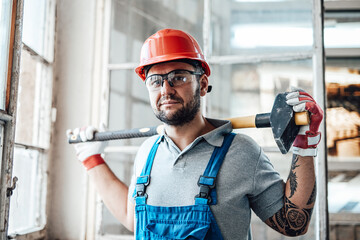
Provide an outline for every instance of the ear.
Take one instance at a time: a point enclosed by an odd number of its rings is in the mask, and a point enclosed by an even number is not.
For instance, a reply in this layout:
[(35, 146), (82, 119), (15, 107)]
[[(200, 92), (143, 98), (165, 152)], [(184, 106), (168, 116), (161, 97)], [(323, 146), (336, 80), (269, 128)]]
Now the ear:
[(200, 96), (205, 96), (208, 90), (208, 79), (206, 75), (204, 73), (199, 80), (200, 88)]

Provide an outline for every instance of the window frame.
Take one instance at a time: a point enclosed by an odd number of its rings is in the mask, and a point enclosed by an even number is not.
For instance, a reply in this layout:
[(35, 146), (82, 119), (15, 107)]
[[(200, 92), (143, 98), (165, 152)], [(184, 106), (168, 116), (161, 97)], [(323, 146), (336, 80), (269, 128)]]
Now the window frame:
[[(11, 124), (11, 135), (5, 137), (4, 143), (8, 144), (9, 153), (6, 157), (6, 164), (3, 160), (3, 164), (1, 169), (7, 169), (1, 171), (2, 186), (1, 190), (6, 189), (3, 183), (7, 180), (7, 186), (12, 186), (12, 182), (14, 154), (15, 147), (36, 150), (39, 154), (39, 162), (41, 170), (39, 174), (43, 174), (40, 184), (40, 201), (41, 206), (38, 213), (44, 217), (40, 225), (19, 233), (8, 235), (9, 225), (9, 209), (11, 202), (10, 198), (3, 200), (4, 193), (1, 196), (1, 220), (6, 222), (0, 226), (6, 225), (6, 230), (1, 233), (0, 239), (38, 239), (46, 237), (46, 225), (48, 221), (47, 216), (48, 207), (47, 204), (48, 199), (47, 197), (48, 185), (47, 170), (49, 155), (49, 150), (51, 146), (51, 140), (52, 126), (56, 119), (56, 109), (53, 108), (53, 96), (52, 98), (53, 86), (54, 54), (55, 33), (56, 11), (56, 0), (52, 0), (46, 1), (44, 26), (45, 26), (44, 39), (45, 37), (44, 55), (39, 54), (22, 42), (23, 24), (23, 18), (25, 7), (24, 0), (14, 0), (14, 5), (18, 5), (16, 17), (13, 17), (14, 33), (13, 47), (12, 72), (8, 80), (11, 78), (11, 85), (7, 99), (9, 99), (8, 110), (8, 117)], [(43, 65), (42, 71), (51, 71), (46, 75), (47, 85), (50, 81), (51, 84), (46, 86), (40, 85), (42, 95), (45, 92), (49, 93), (49, 105), (45, 114), (46, 122), (48, 126), (48, 137), (41, 141), (37, 141), (36, 145), (15, 142), (16, 130), (16, 125), (15, 116), (17, 113), (17, 107), (19, 98), (18, 94), (18, 90), (20, 82), (20, 70), (21, 60), (20, 55), (25, 52), (29, 53), (37, 62)], [(45, 135), (39, 131), (39, 125), (35, 130), (40, 134)], [(2, 120), (2, 114), (0, 111), (0, 120)], [(6, 207), (4, 204), (6, 200)], [(43, 75), (39, 72), (40, 76)]]
[(15, 129), (16, 118), (17, 98), (20, 69), (21, 47), (21, 43), (23, 12), (23, 0), (12, 0), (12, 8), (9, 51), (8, 62), (7, 89), (6, 92), (6, 102), (5, 111), (0, 110), (0, 119), (4, 124), (2, 157), (1, 162), (1, 170), (0, 211), (0, 239), (7, 239), (10, 200), (11, 194), (11, 190), (13, 186), (12, 171), (14, 145)]

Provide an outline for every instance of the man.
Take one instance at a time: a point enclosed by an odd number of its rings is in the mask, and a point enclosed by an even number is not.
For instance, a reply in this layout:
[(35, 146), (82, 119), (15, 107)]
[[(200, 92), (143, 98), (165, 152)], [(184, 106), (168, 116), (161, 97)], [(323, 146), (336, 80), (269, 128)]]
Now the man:
[(150, 137), (141, 146), (136, 157), (132, 182), (129, 188), (115, 176), (101, 157), (102, 142), (85, 142), (93, 138), (94, 128), (75, 129), (74, 134), (79, 134), (83, 141), (75, 146), (78, 158), (82, 161), (105, 204), (124, 226), (135, 233), (136, 239), (251, 239), (250, 222), (251, 208), (268, 226), (285, 235), (294, 236), (306, 234), (315, 200), (316, 190), (313, 158), (316, 154), (316, 147), (320, 140), (319, 126), (323, 116), (323, 112), (310, 95), (300, 90), (293, 91), (287, 94), (287, 103), (292, 105), (295, 112), (309, 111), (311, 120), (309, 126), (302, 127), (294, 143), (293, 150), (294, 154), (288, 181), (284, 183), (259, 146), (249, 136), (232, 133), (231, 123), (227, 121), (205, 118), (200, 111), (200, 98), (206, 95), (211, 89), (208, 80), (210, 69), (196, 40), (185, 32), (172, 29), (165, 29), (159, 31), (146, 40), (142, 49), (140, 66), (135, 70), (145, 83), (148, 90), (151, 106), (155, 114), (164, 124), (164, 132), (159, 136)]

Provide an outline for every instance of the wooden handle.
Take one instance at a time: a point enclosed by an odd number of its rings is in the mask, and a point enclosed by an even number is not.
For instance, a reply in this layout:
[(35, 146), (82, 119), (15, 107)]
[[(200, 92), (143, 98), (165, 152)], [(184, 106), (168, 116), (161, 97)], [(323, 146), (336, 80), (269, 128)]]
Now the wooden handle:
[[(228, 120), (232, 123), (233, 130), (234, 129), (243, 128), (255, 128), (256, 126), (256, 116), (258, 115), (254, 115), (252, 116), (248, 116), (231, 118), (225, 119)], [(305, 112), (296, 112), (295, 115), (295, 124), (299, 126), (306, 125), (308, 125), (310, 122), (309, 114), (306, 110)]]
[(302, 112), (299, 112), (295, 113), (295, 124), (299, 126), (308, 125), (309, 125), (310, 121), (309, 113), (306, 111)]
[(255, 122), (256, 115), (254, 115), (252, 116), (239, 117), (226, 119), (229, 120), (232, 124), (233, 129), (244, 128), (254, 128), (256, 127)]

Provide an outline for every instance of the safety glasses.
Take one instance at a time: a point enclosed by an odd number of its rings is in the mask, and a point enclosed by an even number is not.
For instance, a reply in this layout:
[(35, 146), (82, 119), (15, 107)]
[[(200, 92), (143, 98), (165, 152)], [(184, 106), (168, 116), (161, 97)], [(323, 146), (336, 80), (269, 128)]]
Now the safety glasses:
[(187, 70), (179, 69), (180, 70), (175, 70), (170, 72), (166, 74), (154, 74), (149, 76), (145, 78), (145, 83), (147, 87), (150, 91), (156, 91), (160, 90), (163, 85), (165, 80), (167, 80), (170, 86), (173, 87), (178, 87), (184, 84), (193, 80), (195, 75), (196, 76), (200, 76), (204, 73), (200, 72), (195, 72)]

